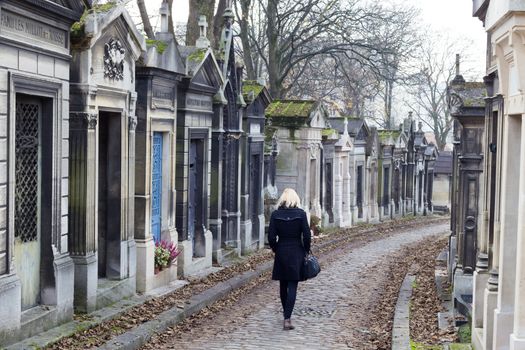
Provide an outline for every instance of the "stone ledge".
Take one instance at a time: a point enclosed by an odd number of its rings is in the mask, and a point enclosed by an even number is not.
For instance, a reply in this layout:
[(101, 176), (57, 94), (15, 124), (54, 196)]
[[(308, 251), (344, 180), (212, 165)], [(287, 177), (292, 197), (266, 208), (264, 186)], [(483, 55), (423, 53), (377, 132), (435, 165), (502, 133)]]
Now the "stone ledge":
[(392, 350), (401, 350), (410, 349), (410, 332), (409, 323), (410, 301), (412, 294), (412, 285), (415, 280), (415, 276), (407, 274), (404, 279), (400, 289), (396, 305), (392, 333)]

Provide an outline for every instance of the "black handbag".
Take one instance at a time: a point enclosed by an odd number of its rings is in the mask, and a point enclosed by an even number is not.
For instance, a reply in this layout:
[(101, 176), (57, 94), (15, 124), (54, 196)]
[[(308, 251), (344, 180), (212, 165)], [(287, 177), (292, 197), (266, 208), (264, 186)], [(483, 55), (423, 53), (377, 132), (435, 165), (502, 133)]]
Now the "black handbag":
[(318, 259), (313, 255), (309, 254), (305, 257), (304, 264), (303, 276), (305, 280), (310, 279), (315, 277), (320, 273), (321, 269)]

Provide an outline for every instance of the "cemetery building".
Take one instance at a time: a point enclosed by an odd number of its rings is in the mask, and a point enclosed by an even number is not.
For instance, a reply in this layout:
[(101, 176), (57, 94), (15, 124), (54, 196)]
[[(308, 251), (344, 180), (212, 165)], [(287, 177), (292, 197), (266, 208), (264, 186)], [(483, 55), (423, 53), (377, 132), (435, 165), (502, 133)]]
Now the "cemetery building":
[(220, 226), (219, 213), (220, 215), (220, 172), (217, 164), (212, 169), (212, 152), (218, 152), (213, 146), (212, 136), (220, 127), (214, 115), (216, 110), (222, 110), (225, 103), (221, 90), (224, 80), (206, 36), (206, 21), (201, 17), (201, 36), (194, 47), (178, 47), (185, 66), (185, 74), (178, 85), (176, 153), (176, 225), (181, 253), (178, 260), (179, 275), (185, 276), (212, 266), (212, 255), (215, 248), (212, 230)]
[(326, 108), (319, 102), (311, 100), (274, 100), (267, 108), (265, 114), (275, 132), (278, 144), (279, 155), (277, 159), (275, 173), (275, 185), (279, 193), (286, 188), (294, 188), (301, 199), (302, 208), (311, 215), (321, 218), (322, 214), (322, 172), (323, 162), (322, 139), (322, 130), (328, 127)]
[(378, 168), (378, 181), (379, 189), (378, 194), (379, 216), (381, 221), (392, 218), (393, 210), (392, 186), (393, 178), (393, 153), (395, 142), (398, 135), (398, 131), (388, 130), (379, 130), (378, 133), (380, 144), (380, 152)]
[(214, 257), (219, 262), (230, 256), (239, 256), (242, 250), (241, 243), (241, 158), (242, 115), (246, 106), (243, 98), (242, 89), (242, 78), (243, 66), (235, 62), (235, 49), (233, 37), (233, 22), (234, 16), (232, 10), (229, 6), (224, 13), (219, 52), (217, 59), (224, 80), (221, 93), (225, 102), (222, 108), (216, 108), (214, 120), (219, 124), (214, 126), (212, 162), (212, 167), (218, 170), (211, 175), (215, 178), (211, 181), (217, 184), (220, 188), (211, 187), (213, 191), (220, 190), (211, 194), (213, 198), (216, 194), (220, 200), (217, 207), (212, 207), (211, 219), (217, 224), (212, 226), (212, 230), (214, 241)]
[(366, 221), (372, 223), (379, 222), (380, 218), (378, 198), (379, 188), (379, 164), (378, 153), (380, 148), (378, 131), (374, 126), (370, 130), (370, 134), (367, 141), (366, 154), (366, 175), (365, 182), (368, 189), (368, 207), (367, 211), (368, 215)]
[(70, 174), (69, 167), (69, 122), (70, 38), (69, 29), (73, 23), (79, 19), (83, 11), (83, 2), (74, 0), (58, 1), (19, 1), (0, 1), (0, 286), (0, 344), (7, 344), (36, 334), (71, 319), (73, 315), (74, 265), (69, 253), (76, 251), (68, 235), (72, 230), (68, 225), (68, 211)]
[[(359, 222), (366, 222), (368, 207), (368, 188), (366, 184), (366, 148), (369, 131), (368, 125), (364, 119), (346, 117), (332, 118), (328, 119), (331, 127), (337, 130), (341, 136), (347, 129), (352, 147), (350, 158), (349, 170), (350, 178), (350, 208), (352, 219), (352, 224)], [(345, 129), (345, 118), (347, 121), (347, 126)]]
[[(453, 279), (453, 295), (455, 299), (457, 309), (466, 316), (471, 316), (473, 288), (482, 290), (488, 280), (479, 278), (475, 281), (481, 286), (473, 286), (473, 275), (479, 262), (486, 266), (486, 261), (480, 262), (477, 253), (480, 241), (480, 223), (483, 192), (483, 163), (484, 159), (483, 150), (485, 104), (486, 90), (483, 83), (466, 82), (459, 73), (459, 57), (458, 57), (456, 76), (448, 88), (447, 95), (450, 111), (456, 122), (454, 131), (456, 142), (455, 146), (456, 166), (454, 179), (456, 192), (452, 208), (454, 218), (451, 237), (451, 247), (454, 251), (455, 259), (451, 268), (454, 272)], [(481, 299), (477, 298), (475, 302), (479, 303)]]
[(487, 0), (473, 2), (473, 15), (481, 20), (487, 33), (487, 61), (485, 82), (487, 87), (483, 144), (484, 164), (483, 168), (484, 172), (480, 194), (482, 198), (482, 215), (479, 221), (479, 232), (478, 253), (474, 277), (473, 330), (472, 334), (474, 346), (479, 349), (525, 349), (525, 290), (523, 286), (525, 279), (525, 233), (525, 204), (522, 194), (525, 190), (524, 132), (525, 124), (522, 120), (525, 110), (523, 103), (525, 82), (522, 61), (525, 57), (522, 38), (525, 21), (525, 3), (518, 1)]
[(241, 139), (242, 162), (241, 167), (241, 232), (242, 254), (265, 247), (265, 239), (264, 192), (263, 186), (264, 182), (265, 134), (265, 110), (272, 100), (264, 81), (244, 81), (242, 88), (243, 97), (246, 105), (243, 115), (242, 128), (245, 131)]
[(435, 163), (434, 170), (434, 175), (432, 196), (433, 212), (450, 213), (451, 196), (452, 166), (453, 163), (452, 158), (453, 156), (451, 151), (440, 151)]
[(392, 215), (396, 217), (403, 216), (407, 213), (405, 206), (406, 194), (407, 172), (408, 137), (404, 128), (406, 123), (402, 123), (398, 131), (396, 131), (396, 138), (393, 153), (393, 163), (392, 186)]
[[(322, 174), (324, 179), (323, 184), (323, 221), (325, 226), (348, 227), (352, 225), (351, 201), (351, 170), (350, 166), (352, 159), (352, 153), (353, 147), (348, 130), (348, 121), (345, 117), (343, 120), (343, 132), (341, 135), (338, 130), (330, 128), (324, 129), (322, 133), (323, 137), (323, 163), (324, 165)], [(332, 121), (336, 118), (329, 118)]]
[(69, 134), (70, 138), (69, 182), (69, 241), (70, 253), (75, 264), (75, 307), (79, 310), (88, 312), (134, 294), (136, 287), (136, 247), (134, 238), (135, 178), (135, 130), (137, 123), (135, 112), (137, 96), (135, 85), (135, 63), (145, 50), (145, 40), (136, 28), (130, 16), (123, 7), (112, 3), (95, 7), (83, 16), (82, 21), (72, 27), (72, 56), (69, 112), (70, 116)]
[(409, 116), (403, 121), (403, 132), (406, 136), (407, 140), (406, 151), (406, 176), (404, 194), (404, 209), (406, 214), (410, 213), (411, 214), (416, 215), (416, 183), (417, 179), (416, 164), (415, 141), (415, 122), (412, 117), (412, 112), (409, 112)]
[(167, 2), (160, 8), (161, 20), (160, 32), (155, 35), (156, 40), (147, 40), (147, 51), (136, 68), (136, 87), (139, 92), (137, 99), (137, 118), (135, 154), (135, 231), (134, 235), (137, 246), (137, 292), (145, 292), (167, 285), (177, 277), (177, 267), (174, 263), (164, 271), (155, 271), (155, 246), (163, 241), (177, 244), (178, 238), (176, 227), (176, 192), (175, 188), (177, 129), (177, 86), (184, 74), (184, 68), (174, 36), (168, 32), (168, 14)]

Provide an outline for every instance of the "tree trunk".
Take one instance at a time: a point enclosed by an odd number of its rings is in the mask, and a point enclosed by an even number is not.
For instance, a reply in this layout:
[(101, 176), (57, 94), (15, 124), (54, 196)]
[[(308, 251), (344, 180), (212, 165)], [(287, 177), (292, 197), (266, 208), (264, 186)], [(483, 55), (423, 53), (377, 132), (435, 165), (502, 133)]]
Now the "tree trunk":
[(278, 99), (282, 98), (282, 87), (279, 78), (280, 68), (279, 70), (278, 43), (278, 35), (276, 26), (277, 8), (277, 0), (268, 0), (267, 11), (267, 17), (268, 25), (266, 30), (268, 41), (268, 69), (270, 92), (273, 98)]
[(213, 20), (212, 33), (212, 38), (210, 39), (212, 42), (212, 47), (219, 50), (220, 44), (222, 29), (224, 24), (224, 20), (223, 16), (228, 4), (226, 0), (219, 0), (217, 11), (215, 15)]
[[(215, 4), (215, 0), (189, 0), (189, 11), (187, 28), (186, 37), (186, 46), (194, 46), (197, 40), (200, 36), (200, 30), (198, 24), (199, 16), (204, 15), (206, 18), (208, 24), (208, 28), (213, 28), (213, 19)], [(214, 38), (210, 33), (207, 33), (209, 41), (210, 39), (213, 48), (215, 47)]]
[(147, 11), (144, 0), (137, 0), (137, 3), (142, 21), (143, 23), (144, 31), (145, 31), (148, 38), (153, 40), (155, 39), (155, 35), (152, 28)]
[(168, 29), (169, 33), (173, 34), (174, 37), (175, 35), (175, 28), (174, 26), (172, 13), (174, 12), (172, 11), (173, 5), (173, 0), (168, 0), (168, 6), (169, 14), (170, 14), (168, 18)]
[(248, 80), (257, 80), (257, 75), (255, 71), (250, 43), (249, 34), (250, 27), (249, 20), (249, 13), (251, 6), (251, 0), (239, 0), (241, 7), (242, 14), (241, 14), (239, 23), (240, 29), (240, 33), (241, 41), (243, 49), (243, 56)]

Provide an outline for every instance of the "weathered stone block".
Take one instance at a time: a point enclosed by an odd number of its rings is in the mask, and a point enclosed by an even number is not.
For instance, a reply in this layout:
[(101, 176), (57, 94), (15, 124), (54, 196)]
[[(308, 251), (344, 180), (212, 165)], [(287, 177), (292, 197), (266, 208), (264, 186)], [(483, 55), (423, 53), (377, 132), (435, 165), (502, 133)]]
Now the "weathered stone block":
[(54, 76), (54, 58), (47, 56), (43, 55), (39, 55), (38, 58), (38, 74), (43, 75), (50, 76)]
[[(0, 137), (7, 137), (8, 130), (7, 121), (7, 115), (3, 114), (4, 115), (0, 114)], [(3, 103), (1, 101), (1, 97), (0, 95), (0, 104)], [(2, 108), (1, 105), (0, 106), (0, 110)], [(7, 101), (6, 102), (7, 104)], [(0, 94), (1, 95), (1, 93)]]
[(137, 277), (137, 292), (145, 292), (149, 291), (154, 288), (154, 278), (155, 280), (154, 271), (154, 249), (155, 249), (153, 240), (154, 239), (150, 238), (145, 240), (136, 239), (136, 249), (137, 261), (141, 261), (137, 266), (137, 271), (136, 269)]
[(9, 275), (0, 277), (0, 300), (9, 301), (0, 303), (0, 344), (5, 344), (7, 339), (12, 338), (12, 333), (20, 328), (21, 302), (21, 287), (19, 279), (16, 275)]
[[(3, 115), (5, 115), (7, 114), (7, 110), (8, 100), (7, 93), (2, 92), (1, 94), (0, 92), (0, 114), (4, 116), (2, 117), (6, 118), (7, 117)], [(0, 135), (0, 136), (4, 136), (5, 135)]]
[(7, 203), (7, 185), (1, 185), (0, 188), (0, 203)]
[(23, 71), (31, 72), (32, 73), (37, 73), (37, 67), (38, 61), (37, 54), (35, 53), (23, 50), (19, 50), (19, 69)]
[[(6, 208), (5, 206), (0, 208), (0, 230), (3, 230), (7, 228), (7, 206)], [(2, 247), (1, 242), (0, 243), (0, 251), (3, 250)], [(0, 240), (1, 241), (1, 239)]]
[(0, 65), (4, 67), (15, 69), (18, 69), (18, 49), (8, 46), (4, 45), (0, 45)]
[(55, 59), (55, 77), (60, 79), (69, 80), (69, 74), (70, 70), (69, 67), (69, 63), (65, 61), (59, 59)]
[[(7, 172), (8, 174), (7, 166), (7, 162), (5, 161), (1, 161), (0, 164), (0, 184), (8, 183), (7, 182)], [(1, 203), (0, 203), (1, 206), (3, 204)]]
[(0, 91), (2, 92), (7, 91), (8, 87), (8, 71), (5, 69), (0, 69)]

